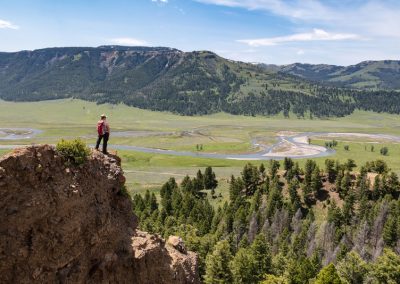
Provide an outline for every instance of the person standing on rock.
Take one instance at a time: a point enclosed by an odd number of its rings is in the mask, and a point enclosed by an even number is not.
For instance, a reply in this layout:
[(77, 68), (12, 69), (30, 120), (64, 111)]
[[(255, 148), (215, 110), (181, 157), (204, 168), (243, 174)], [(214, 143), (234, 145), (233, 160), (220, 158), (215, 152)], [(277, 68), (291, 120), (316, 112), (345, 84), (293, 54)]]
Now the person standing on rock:
[(97, 127), (98, 137), (95, 149), (98, 150), (102, 139), (103, 139), (103, 152), (104, 154), (108, 154), (107, 149), (107, 144), (109, 139), (110, 129), (109, 125), (107, 121), (107, 116), (104, 114), (102, 114), (99, 121), (98, 120)]

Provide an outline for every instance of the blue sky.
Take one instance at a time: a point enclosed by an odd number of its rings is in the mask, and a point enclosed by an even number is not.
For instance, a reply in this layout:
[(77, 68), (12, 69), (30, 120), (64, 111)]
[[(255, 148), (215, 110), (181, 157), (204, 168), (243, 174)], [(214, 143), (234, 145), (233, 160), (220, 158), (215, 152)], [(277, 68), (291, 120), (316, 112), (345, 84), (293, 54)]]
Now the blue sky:
[(93, 46), (119, 44), (124, 45), (166, 46), (180, 49), (184, 51), (201, 50), (211, 50), (224, 57), (235, 60), (281, 64), (287, 64), (295, 62), (348, 65), (367, 60), (400, 59), (400, 1), (396, 0), (343, 0), (339, 1), (329, 0), (146, 0), (67, 0), (0, 0), (0, 51), (14, 51), (59, 46)]

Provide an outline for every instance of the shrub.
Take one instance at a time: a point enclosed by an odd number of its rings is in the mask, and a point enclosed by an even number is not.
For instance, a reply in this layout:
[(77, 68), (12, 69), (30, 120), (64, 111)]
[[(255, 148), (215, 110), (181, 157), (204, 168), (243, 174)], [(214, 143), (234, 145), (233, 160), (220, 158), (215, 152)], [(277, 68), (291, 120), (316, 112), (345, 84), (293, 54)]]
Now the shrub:
[(388, 155), (388, 148), (386, 147), (384, 147), (380, 149), (380, 150), (381, 155), (385, 155), (384, 156)]
[(89, 148), (86, 145), (83, 141), (79, 139), (71, 140), (65, 140), (63, 139), (59, 142), (58, 142), (56, 146), (56, 150), (60, 155), (64, 157), (70, 162), (77, 165), (83, 164), (86, 160), (90, 152)]

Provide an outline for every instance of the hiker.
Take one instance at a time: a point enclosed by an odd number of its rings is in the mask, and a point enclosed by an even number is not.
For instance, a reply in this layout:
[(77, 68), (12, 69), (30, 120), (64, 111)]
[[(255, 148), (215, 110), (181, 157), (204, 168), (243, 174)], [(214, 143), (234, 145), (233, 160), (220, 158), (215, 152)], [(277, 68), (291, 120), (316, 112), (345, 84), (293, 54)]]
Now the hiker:
[(104, 154), (108, 154), (107, 149), (107, 145), (109, 137), (110, 132), (110, 128), (108, 123), (106, 119), (107, 119), (107, 116), (104, 114), (102, 114), (99, 121), (98, 120), (97, 127), (98, 137), (95, 150), (99, 150), (99, 146), (101, 142), (102, 138), (103, 140), (103, 152)]

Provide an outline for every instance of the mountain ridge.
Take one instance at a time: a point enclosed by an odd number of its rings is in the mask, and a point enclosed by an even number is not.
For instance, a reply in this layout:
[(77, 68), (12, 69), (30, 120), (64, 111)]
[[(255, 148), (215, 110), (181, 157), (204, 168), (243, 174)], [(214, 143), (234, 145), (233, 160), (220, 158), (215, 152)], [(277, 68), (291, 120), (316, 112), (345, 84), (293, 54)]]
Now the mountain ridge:
[(262, 68), (276, 72), (280, 72), (297, 76), (310, 80), (325, 83), (332, 86), (362, 89), (400, 89), (400, 60), (367, 60), (353, 65), (343, 66), (338, 65), (322, 64), (295, 63), (284, 65), (279, 65), (259, 64)]
[[(0, 98), (12, 101), (33, 101), (66, 98), (78, 98), (99, 103), (122, 103), (141, 108), (159, 111), (168, 111), (184, 115), (202, 115), (222, 111), (234, 114), (257, 115), (275, 115), (281, 112), (286, 116), (291, 112), (300, 118), (309, 115), (320, 117), (343, 116), (352, 113), (355, 108), (394, 113), (400, 113), (400, 101), (395, 90), (360, 90), (339, 88), (334, 85), (321, 83), (293, 74), (279, 70), (269, 70), (263, 66), (225, 59), (210, 51), (202, 51), (184, 52), (177, 49), (162, 47), (99, 46), (101, 47), (62, 47), (10, 53), (0, 53)], [(370, 101), (379, 98), (380, 104), (371, 105)]]

